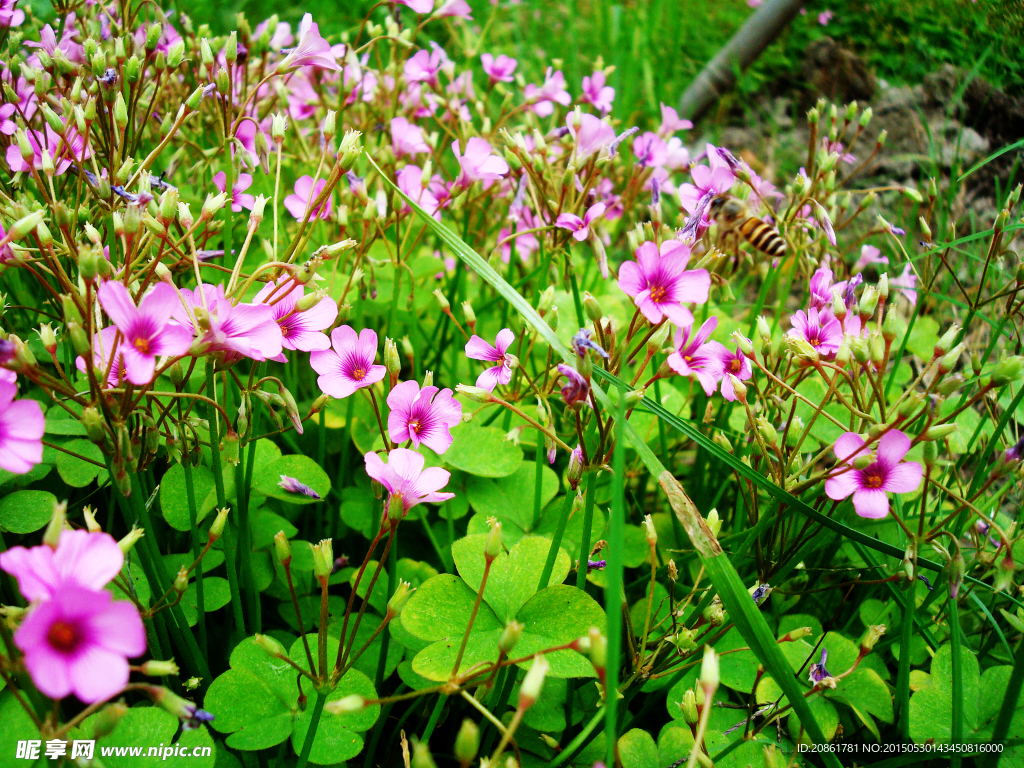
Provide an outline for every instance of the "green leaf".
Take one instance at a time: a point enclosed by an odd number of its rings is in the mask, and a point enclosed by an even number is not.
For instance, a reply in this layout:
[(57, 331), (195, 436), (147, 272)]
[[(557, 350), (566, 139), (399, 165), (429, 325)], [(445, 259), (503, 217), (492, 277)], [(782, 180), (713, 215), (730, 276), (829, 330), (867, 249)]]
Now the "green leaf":
[(446, 465), (479, 477), (497, 478), (511, 475), (518, 470), (523, 460), (523, 450), (506, 438), (505, 432), (496, 427), (486, 427), (462, 423), (452, 429), (453, 443), (443, 457)]
[(45, 463), (41, 463), (32, 467), (27, 473), (21, 474), (16, 474), (0, 468), (0, 496), (8, 494), (15, 490), (19, 489), (36, 482), (46, 477), (52, 469), (52, 465)]
[[(228, 581), (224, 578), (218, 577), (205, 576), (203, 582), (205, 612), (211, 612), (220, 609), (229, 603), (231, 599)], [(180, 604), (183, 613), (189, 626), (195, 626), (198, 618), (197, 605), (197, 591), (196, 584), (193, 579), (189, 584)]]
[(0, 529), (15, 533), (31, 533), (41, 529), (48, 523), (52, 516), (56, 498), (52, 493), (36, 490), (20, 490), (9, 494), (0, 499)]
[(619, 738), (618, 749), (623, 768), (648, 768), (661, 765), (658, 747), (652, 735), (645, 730), (635, 728), (628, 731)]
[[(160, 506), (165, 520), (173, 528), (182, 532), (190, 530), (190, 513), (184, 469), (181, 464), (174, 464), (164, 475), (160, 484)], [(202, 521), (210, 510), (203, 511), (200, 506), (209, 494), (216, 492), (213, 474), (203, 465), (192, 467), (192, 474), (194, 489), (194, 500), (197, 507), (197, 523)]]
[(286, 538), (290, 539), (298, 534), (298, 529), (289, 521), (283, 517), (267, 509), (260, 508), (251, 514), (252, 549), (256, 551), (274, 548), (274, 538), (278, 532), (283, 531)]
[[(509, 476), (496, 479), (471, 476), (466, 483), (466, 496), (477, 515), (474, 519), (475, 529), (489, 517), (496, 517), (503, 525), (503, 537), (507, 544), (514, 544), (524, 535), (533, 531), (539, 521), (533, 520), (535, 499), (536, 467), (533, 461), (523, 461), (515, 472)], [(547, 467), (542, 467), (541, 510), (555, 496), (559, 485), (557, 475)]]
[(933, 357), (934, 347), (939, 338), (939, 323), (931, 316), (919, 314), (910, 335), (906, 345), (907, 350), (913, 353), (922, 360), (929, 360)]
[(44, 765), (48, 761), (42, 760), (36, 763), (16, 759), (18, 741), (32, 740), (41, 738), (38, 730), (25, 710), (10, 690), (2, 690), (0, 694), (0, 721), (3, 725), (0, 729), (0, 755), (5, 766), (19, 764), (28, 765)]
[[(449, 574), (441, 574), (424, 583), (408, 600), (399, 616), (402, 624), (412, 635), (425, 640), (435, 641), (443, 638), (460, 637), (468, 624), (476, 597), (475, 592), (459, 577)], [(474, 631), (484, 631), (500, 629), (504, 626), (489, 607), (485, 604), (480, 607), (474, 626)]]
[(892, 696), (888, 686), (874, 670), (860, 667), (847, 677), (840, 680), (837, 689), (826, 691), (826, 697), (834, 700), (841, 701), (851, 706), (873, 715), (884, 722), (893, 724), (894, 718)]
[[(182, 732), (179, 739), (174, 738), (180, 727), (179, 719), (156, 706), (129, 708), (120, 719), (112, 732), (98, 740), (95, 751), (98, 758), (101, 748), (113, 750), (103, 755), (103, 764), (109, 768), (131, 768), (135, 766), (162, 766), (185, 765), (203, 768), (213, 768), (215, 761), (214, 742), (204, 724), (197, 729)], [(149, 756), (149, 750), (163, 745), (168, 748), (180, 744), (182, 754), (188, 749), (187, 756), (165, 757), (155, 754)], [(142, 747), (141, 757), (128, 754), (116, 755), (116, 748), (136, 748)], [(83, 723), (83, 730), (89, 731), (97, 724), (98, 716), (94, 714)]]
[(85, 428), (80, 421), (71, 417), (58, 406), (54, 406), (47, 415), (45, 419), (45, 433), (49, 435), (68, 436), (84, 436), (87, 434)]
[(61, 446), (67, 450), (98, 462), (100, 466), (82, 460), (62, 451), (57, 451), (56, 466), (62, 479), (70, 486), (79, 488), (87, 486), (100, 474), (106, 475), (106, 470), (103, 465), (104, 457), (99, 447), (89, 440), (83, 439), (75, 439)]
[(254, 487), (260, 494), (295, 504), (307, 504), (316, 503), (317, 499), (303, 495), (286, 491), (279, 485), (281, 476), (291, 477), (312, 488), (322, 499), (326, 498), (331, 488), (331, 481), (327, 474), (313, 459), (301, 454), (283, 456), (268, 463), (256, 476)]

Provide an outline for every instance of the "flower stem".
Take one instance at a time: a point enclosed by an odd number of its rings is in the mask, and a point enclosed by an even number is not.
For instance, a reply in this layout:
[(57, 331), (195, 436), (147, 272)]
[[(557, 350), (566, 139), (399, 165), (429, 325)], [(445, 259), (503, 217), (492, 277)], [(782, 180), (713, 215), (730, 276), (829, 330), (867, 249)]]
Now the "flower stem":
[(304, 768), (307, 764), (308, 760), (319, 724), (327, 695), (325, 692), (318, 691), (317, 696), (311, 716), (310, 724), (305, 736), (302, 749), (298, 759), (297, 768)]

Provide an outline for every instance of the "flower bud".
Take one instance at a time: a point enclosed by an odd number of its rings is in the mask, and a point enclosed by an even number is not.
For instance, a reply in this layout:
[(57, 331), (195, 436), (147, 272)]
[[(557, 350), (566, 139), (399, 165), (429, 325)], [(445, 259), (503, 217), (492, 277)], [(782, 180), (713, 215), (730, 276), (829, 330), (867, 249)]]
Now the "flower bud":
[(865, 287), (859, 300), (858, 305), (858, 313), (862, 319), (867, 319), (873, 315), (878, 303), (878, 293), (875, 287), (870, 285)]
[(541, 294), (538, 300), (537, 312), (543, 318), (553, 305), (554, 300), (555, 288), (550, 284)]
[(414, 741), (413, 753), (411, 763), (411, 768), (437, 768), (436, 764), (430, 752), (427, 742)]
[(365, 708), (366, 704), (364, 697), (358, 694), (351, 694), (340, 699), (327, 702), (324, 706), (324, 710), (332, 715), (340, 715), (358, 712)]
[(485, 558), (488, 562), (493, 561), (499, 554), (503, 552), (502, 539), (502, 528), (501, 524), (497, 519), (492, 517), (487, 520), (490, 526), (490, 530), (486, 541), (484, 554)]
[(869, 625), (867, 630), (860, 640), (860, 651), (862, 656), (870, 652), (875, 646), (886, 630), (886, 626), (882, 624), (878, 625)]
[(271, 636), (262, 634), (256, 634), (253, 639), (258, 647), (272, 657), (287, 657), (288, 653), (284, 646), (276, 639)]
[(959, 325), (953, 324), (936, 343), (933, 352), (934, 357), (941, 357), (950, 351), (956, 338), (959, 334), (961, 329)]
[(478, 751), (480, 742), (480, 728), (471, 720), (465, 718), (455, 739), (454, 753), (462, 768), (467, 768), (474, 759)]
[(767, 446), (772, 447), (777, 446), (778, 437), (777, 432), (772, 424), (768, 420), (763, 417), (757, 417), (755, 421), (755, 425), (760, 436)]
[(543, 654), (537, 654), (520, 687), (518, 706), (519, 710), (525, 710), (532, 706), (539, 699), (543, 686), (545, 678), (551, 666)]
[(471, 304), (469, 301), (464, 301), (462, 304), (464, 319), (471, 329), (475, 328), (477, 320), (475, 313)]
[(717, 537), (722, 525), (722, 521), (716, 508), (714, 508), (707, 514), (706, 522), (713, 535)]
[(876, 331), (871, 333), (868, 340), (869, 352), (871, 361), (878, 369), (884, 361), (885, 357), (885, 346), (883, 336)]
[(169, 46), (166, 57), (167, 65), (168, 69), (173, 70), (177, 69), (180, 65), (182, 61), (184, 52), (184, 39), (179, 39)]
[(402, 609), (414, 590), (409, 582), (400, 580), (395, 592), (389, 600), (387, 604), (387, 618), (392, 619), (400, 615)]
[(361, 132), (353, 130), (347, 130), (341, 141), (337, 156), (339, 161), (340, 169), (342, 174), (346, 173), (351, 170), (362, 151), (362, 148), (360, 140)]
[(706, 694), (709, 694), (716, 690), (719, 685), (720, 679), (719, 661), (718, 656), (710, 646), (705, 645), (700, 674), (699, 681)]
[(144, 529), (133, 527), (130, 532), (118, 541), (118, 546), (125, 555), (131, 552), (135, 545), (145, 534)]
[(459, 384), (456, 387), (456, 392), (463, 395), (474, 402), (483, 403), (488, 403), (493, 401), (493, 397), (490, 391), (483, 388), (469, 385)]
[(172, 660), (148, 660), (141, 665), (140, 671), (145, 675), (153, 677), (178, 676), (180, 672), (178, 665)]
[(938, 362), (938, 370), (940, 375), (944, 375), (953, 369), (957, 364), (964, 350), (964, 344), (960, 343), (947, 353), (940, 358)]
[(594, 296), (585, 290), (583, 298), (584, 309), (588, 318), (597, 325), (603, 317), (603, 312), (601, 306)]
[(122, 717), (128, 712), (129, 708), (122, 701), (105, 705), (91, 720), (92, 737), (96, 739), (101, 739), (113, 732)]
[(386, 338), (384, 344), (384, 361), (387, 371), (393, 378), (396, 382), (401, 369), (401, 361), (396, 344), (391, 338)]
[(43, 543), (55, 551), (59, 543), (61, 534), (65, 528), (66, 520), (67, 502), (54, 502), (52, 515), (43, 537)]
[(1024, 357), (1015, 355), (1001, 360), (996, 366), (992, 372), (991, 376), (992, 384), (997, 387), (1003, 387), (1015, 382), (1019, 381), (1024, 374)]
[(499, 649), (504, 656), (509, 656), (521, 637), (522, 632), (525, 627), (522, 623), (512, 620), (505, 627), (499, 637), (498, 644)]
[(209, 530), (209, 537), (210, 541), (215, 541), (220, 538), (223, 534), (224, 529), (229, 511), (229, 509), (225, 507), (218, 510), (216, 517)]
[(189, 579), (189, 572), (186, 566), (182, 566), (179, 570), (175, 578), (173, 585), (173, 589), (179, 594), (183, 594), (187, 590)]
[(698, 711), (696, 694), (693, 688), (687, 688), (684, 693), (680, 706), (683, 714), (683, 718), (688, 725), (695, 725), (699, 722), (700, 716)]
[(95, 533), (102, 532), (102, 528), (96, 519), (91, 507), (87, 506), (83, 509), (83, 515), (86, 527), (87, 530), (91, 533)]
[(843, 340), (848, 340), (850, 349), (856, 362), (860, 364), (866, 364), (870, 358), (870, 352), (867, 340), (859, 335), (854, 336), (846, 336)]
[(332, 541), (331, 539), (324, 539), (315, 545), (310, 545), (313, 554), (314, 574), (318, 579), (326, 579), (333, 572), (334, 564)]
[(275, 534), (274, 541), (276, 555), (280, 563), (285, 566), (290, 563), (292, 556), (290, 544), (283, 530)]
[(959, 426), (955, 423), (949, 423), (945, 424), (940, 424), (929, 427), (922, 436), (922, 439), (927, 441), (940, 440), (957, 431)]
[(646, 514), (643, 523), (645, 531), (645, 537), (649, 547), (655, 547), (658, 540), (658, 535), (651, 514)]

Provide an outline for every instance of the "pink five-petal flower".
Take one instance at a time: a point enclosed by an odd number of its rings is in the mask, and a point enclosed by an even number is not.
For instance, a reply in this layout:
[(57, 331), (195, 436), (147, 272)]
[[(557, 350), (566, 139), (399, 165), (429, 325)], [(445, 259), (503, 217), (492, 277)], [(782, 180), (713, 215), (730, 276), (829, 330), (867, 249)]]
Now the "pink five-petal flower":
[(792, 328), (789, 332), (790, 336), (805, 340), (823, 356), (828, 356), (836, 353), (842, 340), (843, 332), (841, 324), (834, 317), (826, 320), (826, 316), (820, 315), (817, 309), (810, 308), (806, 313), (802, 310), (797, 311), (791, 318)]
[[(244, 192), (253, 184), (253, 178), (250, 174), (244, 173), (240, 173), (233, 184), (231, 197), (232, 199), (232, 210), (239, 213), (243, 208), (247, 210), (252, 210), (255, 200), (255, 196)], [(224, 193), (226, 185), (226, 173), (222, 171), (212, 177), (216, 188), (220, 191)]]
[(610, 125), (593, 115), (570, 113), (566, 119), (566, 124), (575, 141), (575, 152), (576, 162), (581, 164), (592, 155), (611, 145), (615, 138), (615, 131)]
[(396, 4), (405, 5), (418, 14), (423, 14), (430, 13), (434, 6), (434, 0), (394, 0)]
[(600, 202), (593, 205), (586, 211), (585, 215), (582, 219), (574, 214), (568, 213), (564, 213), (559, 215), (556, 220), (556, 227), (562, 228), (572, 232), (575, 239), (581, 242), (587, 239), (589, 235), (589, 228), (592, 223), (603, 215), (606, 209), (606, 205)]
[(741, 381), (750, 379), (752, 375), (752, 367), (749, 359), (737, 347), (734, 353), (723, 345), (718, 352), (722, 368), (721, 393), (728, 402), (736, 399), (735, 392), (732, 382), (729, 378), (730, 374)]
[[(107, 375), (107, 382), (110, 387), (117, 387), (127, 378), (124, 363), (119, 331), (115, 326), (109, 326), (94, 335), (92, 344), (93, 364), (99, 379), (105, 371)], [(83, 373), (87, 371), (87, 364), (85, 358), (79, 355), (76, 359), (76, 367)]]
[(531, 109), (540, 117), (550, 116), (554, 111), (554, 102), (567, 107), (572, 101), (572, 97), (565, 88), (565, 79), (562, 71), (554, 71), (550, 66), (546, 72), (545, 81), (541, 87), (531, 83), (525, 87), (524, 93), (527, 103), (531, 105)]
[(888, 265), (889, 261), (888, 257), (881, 255), (881, 251), (878, 247), (868, 244), (863, 244), (861, 250), (861, 255), (854, 267), (854, 272), (859, 272), (866, 268), (869, 264), (881, 264)]
[(509, 172), (509, 167), (505, 159), (497, 155), (491, 154), (491, 145), (483, 139), (476, 137), (471, 137), (466, 144), (465, 154), (461, 154), (458, 141), (453, 142), (452, 149), (461, 167), (460, 182), (466, 186), (478, 180), (499, 179)]
[(385, 366), (374, 363), (377, 352), (377, 333), (371, 329), (363, 329), (358, 335), (348, 324), (333, 330), (331, 336), (333, 349), (313, 352), (310, 357), (311, 367), (319, 374), (318, 385), (323, 392), (335, 398), (346, 398), (358, 389), (369, 386), (383, 379), (386, 372)]
[(438, 503), (454, 498), (455, 494), (448, 492), (438, 492), (446, 485), (450, 478), (450, 473), (438, 467), (424, 468), (425, 459), (423, 455), (409, 449), (397, 448), (389, 452), (387, 465), (375, 452), (367, 452), (364, 457), (366, 471), (371, 478), (380, 482), (389, 493), (389, 510), (392, 503), (401, 503), (405, 514), (413, 507), (423, 502)]
[[(309, 352), (326, 350), (330, 348), (330, 340), (323, 331), (333, 325), (337, 317), (337, 304), (328, 296), (324, 296), (312, 306), (302, 311), (296, 310), (297, 302), (304, 297), (304, 287), (285, 277), (273, 284), (266, 284), (254, 298), (253, 304), (266, 304), (270, 306), (275, 320), (280, 328), (282, 336), (282, 346), (287, 349)], [(279, 363), (284, 361), (282, 353)]]
[[(309, 207), (318, 197), (327, 183), (325, 179), (321, 179), (314, 185), (312, 177), (305, 175), (296, 180), (294, 187), (294, 193), (285, 197), (284, 204), (287, 210), (298, 220), (303, 220)], [(309, 220), (324, 219), (329, 219), (332, 212), (332, 196), (330, 195), (309, 214)]]
[(518, 63), (517, 60), (502, 54), (495, 58), (492, 54), (488, 53), (481, 54), (481, 62), (483, 70), (487, 74), (492, 85), (498, 82), (513, 82), (514, 78), (514, 73)]
[(438, 74), (450, 62), (444, 50), (433, 43), (431, 50), (421, 49), (404, 63), (403, 72), (405, 78), (408, 83), (426, 83), (436, 88), (440, 85)]
[(680, 130), (687, 130), (693, 128), (693, 123), (689, 120), (680, 118), (676, 109), (667, 106), (662, 103), (660, 107), (662, 120), (657, 132), (661, 137), (666, 137)]
[(816, 309), (831, 308), (832, 302), (832, 287), (833, 272), (829, 267), (822, 266), (813, 274), (809, 281), (810, 295), (810, 307)]
[(30, 602), (49, 599), (66, 586), (75, 586), (94, 591), (102, 590), (120, 571), (124, 561), (124, 556), (116, 540), (107, 533), (92, 533), (82, 529), (62, 531), (56, 549), (43, 545), (30, 548), (16, 546), (0, 555), (0, 568), (17, 579), (21, 594)]
[(694, 320), (691, 312), (682, 303), (703, 303), (707, 301), (710, 285), (710, 277), (706, 269), (685, 270), (690, 254), (689, 246), (677, 241), (670, 240), (662, 243), (660, 250), (656, 244), (649, 241), (642, 244), (636, 251), (636, 261), (627, 261), (620, 266), (618, 282), (620, 288), (634, 299), (634, 303), (651, 323), (658, 324), (666, 317), (678, 326), (689, 325)]
[[(398, 171), (396, 175), (396, 183), (400, 190), (422, 208), (428, 214), (440, 221), (441, 216), (439, 212), (440, 202), (428, 186), (424, 188), (421, 167), (414, 165), (407, 165)], [(402, 211), (407, 212), (411, 210), (411, 206), (405, 205)]]
[[(201, 342), (207, 345), (207, 351), (227, 353), (228, 358), (243, 356), (260, 361), (277, 357), (281, 354), (283, 342), (282, 331), (275, 319), (273, 310), (265, 304), (242, 304), (234, 305), (224, 297), (223, 286), (204, 284), (195, 290), (181, 289), (181, 295), (186, 307), (179, 305), (175, 310), (174, 317), (184, 325), (192, 325), (195, 332), (201, 335)], [(208, 327), (204, 328), (194, 325), (193, 320), (197, 308), (208, 312)]]
[(329, 70), (337, 71), (341, 69), (332, 51), (332, 47), (319, 33), (318, 25), (312, 22), (311, 14), (306, 13), (300, 25), (301, 36), (296, 47), (286, 52), (287, 56), (279, 63), (279, 69), (284, 70), (307, 66), (313, 66)]
[(709, 317), (691, 338), (692, 324), (685, 324), (677, 329), (675, 337), (675, 351), (669, 355), (667, 361), (670, 367), (681, 375), (696, 377), (708, 397), (717, 389), (717, 384), (723, 375), (722, 368), (723, 346), (717, 342), (706, 340), (717, 326), (717, 317)]
[(404, 381), (395, 386), (388, 395), (387, 401), (390, 411), (388, 418), (388, 431), (392, 441), (400, 444), (410, 439), (416, 449), (422, 444), (438, 454), (444, 453), (454, 440), (449, 430), (461, 421), (462, 405), (452, 397), (452, 391), (446, 388), (441, 390), (434, 386), (420, 387), (416, 381)]
[(0, 380), (0, 468), (16, 474), (24, 474), (41, 461), (43, 448), (41, 440), (46, 425), (40, 404), (36, 400), (24, 399), (14, 402), (17, 390), (16, 383), (6, 380)]
[(106, 281), (99, 287), (98, 296), (103, 309), (121, 333), (123, 338), (121, 350), (128, 380), (133, 384), (141, 386), (151, 382), (155, 372), (156, 358), (162, 356), (183, 356), (192, 344), (193, 334), (186, 328), (171, 322), (173, 312), (180, 304), (175, 288), (165, 283), (159, 283), (145, 296), (137, 308), (124, 284), (114, 281)]
[(114, 601), (111, 593), (104, 590), (96, 591), (70, 585), (64, 587), (51, 598), (38, 604), (30, 610), (15, 635), (15, 644), (24, 652), (24, 662), (35, 685), (43, 694), (53, 699), (60, 699), (73, 693), (84, 703), (100, 702), (118, 694), (128, 682), (130, 672), (127, 657), (141, 656), (146, 651), (146, 634), (138, 609), (129, 601)]
[(583, 77), (581, 102), (591, 104), (603, 114), (610, 112), (615, 95), (615, 89), (606, 85), (606, 77), (603, 71), (597, 70), (589, 77)]
[(411, 123), (404, 117), (397, 117), (392, 119), (390, 124), (393, 150), (396, 158), (406, 154), (412, 155), (422, 153), (429, 153), (431, 150), (424, 140), (423, 132), (420, 127)]
[(495, 345), (491, 345), (478, 336), (473, 335), (464, 348), (468, 358), (489, 362), (495, 362), (496, 365), (485, 370), (477, 379), (476, 385), (491, 392), (498, 384), (505, 385), (511, 381), (512, 366), (506, 356), (507, 350), (515, 339), (514, 333), (509, 329), (503, 329), (497, 334)]
[(911, 445), (911, 439), (900, 430), (891, 430), (882, 435), (879, 441), (875, 460), (862, 469), (854, 468), (853, 463), (856, 459), (871, 456), (862, 436), (852, 432), (846, 433), (836, 440), (834, 451), (839, 461), (832, 476), (826, 479), (825, 489), (828, 497), (834, 500), (842, 500), (852, 495), (855, 511), (862, 517), (877, 519), (886, 517), (889, 510), (888, 493), (907, 493), (916, 490), (921, 483), (923, 472), (920, 463), (903, 460)]

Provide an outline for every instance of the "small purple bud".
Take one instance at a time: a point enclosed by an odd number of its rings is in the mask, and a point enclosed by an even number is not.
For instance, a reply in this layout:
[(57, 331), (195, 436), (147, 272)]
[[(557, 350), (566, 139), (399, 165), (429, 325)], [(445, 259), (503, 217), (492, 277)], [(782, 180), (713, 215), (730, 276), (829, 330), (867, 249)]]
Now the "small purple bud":
[(604, 358), (609, 358), (609, 354), (591, 339), (593, 333), (588, 329), (582, 329), (572, 338), (572, 345), (578, 356), (583, 357), (586, 349), (592, 350)]
[(615, 138), (609, 145), (608, 148), (609, 156), (613, 156), (616, 154), (618, 147), (622, 141), (640, 130), (635, 126), (628, 129)]
[(704, 215), (710, 203), (715, 196), (715, 192), (706, 192), (700, 199), (697, 204), (693, 213), (686, 222), (681, 232), (681, 238), (683, 242), (692, 243), (696, 242)]
[(567, 382), (561, 389), (561, 393), (567, 405), (571, 406), (577, 403), (585, 402), (589, 395), (590, 385), (584, 377), (580, 375), (576, 369), (570, 366), (560, 363), (557, 367), (560, 373), (567, 378)]
[(321, 496), (313, 489), (309, 486), (292, 477), (281, 475), (278, 485), (287, 492), (304, 495), (314, 499), (320, 500)]
[(605, 568), (607, 564), (606, 560), (588, 560), (588, 566), (587, 564), (588, 571), (593, 570), (600, 570)]
[(917, 574), (917, 578), (925, 583), (929, 591), (932, 591), (932, 586), (928, 578), (922, 574)]
[(822, 647), (820, 662), (811, 665), (809, 673), (809, 678), (812, 683), (820, 683), (832, 677), (831, 673), (827, 670), (825, 666), (827, 659), (827, 650)]
[(905, 229), (898, 227), (892, 224), (890, 227), (892, 234), (899, 236), (904, 236), (907, 234)]

